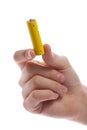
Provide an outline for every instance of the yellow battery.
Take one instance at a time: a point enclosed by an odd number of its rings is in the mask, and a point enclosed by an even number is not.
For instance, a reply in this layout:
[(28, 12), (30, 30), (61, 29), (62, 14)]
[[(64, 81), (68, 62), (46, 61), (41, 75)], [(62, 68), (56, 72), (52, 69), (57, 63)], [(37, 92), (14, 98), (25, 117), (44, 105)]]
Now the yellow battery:
[(32, 41), (34, 52), (35, 50), (36, 55), (43, 55), (44, 53), (44, 49), (41, 39), (38, 27), (37, 23), (35, 19), (29, 19), (31, 20), (27, 21), (27, 24), (30, 35)]

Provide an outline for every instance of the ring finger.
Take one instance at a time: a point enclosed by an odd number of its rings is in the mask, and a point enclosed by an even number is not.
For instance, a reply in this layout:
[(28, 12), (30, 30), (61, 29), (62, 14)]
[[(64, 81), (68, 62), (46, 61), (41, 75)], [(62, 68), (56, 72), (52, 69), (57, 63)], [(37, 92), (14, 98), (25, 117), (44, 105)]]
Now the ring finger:
[(52, 90), (52, 91), (57, 93), (61, 95), (62, 95), (62, 94), (67, 92), (67, 87), (57, 82), (50, 79), (44, 78), (46, 77), (38, 76), (34, 76), (33, 78), (26, 83), (25, 84), (23, 88), (22, 94), (25, 99), (28, 95), (29, 97), (29, 94), (34, 90), (38, 90), (36, 89), (42, 90), (47, 89)]

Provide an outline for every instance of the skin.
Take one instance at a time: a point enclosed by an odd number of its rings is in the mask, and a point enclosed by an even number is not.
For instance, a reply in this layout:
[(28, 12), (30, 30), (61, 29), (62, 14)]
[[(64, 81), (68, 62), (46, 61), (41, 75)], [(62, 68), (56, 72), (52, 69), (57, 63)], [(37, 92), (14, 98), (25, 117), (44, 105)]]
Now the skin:
[(35, 56), (34, 50), (30, 49), (28, 50), (24, 50), (16, 51), (14, 55), (14, 59), (21, 69), (22, 74), (21, 75), (21, 79), (20, 77), (19, 83), (22, 88), (22, 94), (24, 99), (24, 103), (23, 104), (25, 109), (31, 112), (57, 118), (62, 118), (67, 119), (81, 123), (87, 125), (87, 87), (84, 86), (73, 68), (66, 57), (57, 55), (51, 51), (51, 49), (49, 45), (47, 44), (44, 45), (45, 53), (42, 57), (43, 58), (43, 62), (40, 62), (33, 60)]

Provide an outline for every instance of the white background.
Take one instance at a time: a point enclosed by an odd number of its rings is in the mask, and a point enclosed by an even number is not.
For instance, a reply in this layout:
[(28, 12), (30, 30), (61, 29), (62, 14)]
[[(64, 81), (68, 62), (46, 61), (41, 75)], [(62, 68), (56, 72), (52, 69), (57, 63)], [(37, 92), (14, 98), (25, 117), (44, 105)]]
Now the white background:
[(68, 129), (72, 130), (77, 129), (82, 130), (82, 129), (86, 130), (87, 126), (65, 120), (54, 119), (52, 118), (35, 115), (32, 114), (25, 111), (22, 105), (22, 102), (21, 89), (18, 84), (18, 81), (20, 77), (20, 70), (16, 65), (13, 59), (13, 53), (17, 50), (32, 47), (27, 28), (26, 24), (26, 20), (33, 18), (37, 19), (43, 43), (49, 43), (55, 53), (60, 54), (66, 55), (77, 72), (82, 81), (86, 86), (87, 84), (87, 45), (86, 47), (87, 39), (87, 0), (31, 0), (0, 0), (0, 129), (3, 130), (46, 130), (56, 130), (61, 129), (63, 130), (68, 128)]

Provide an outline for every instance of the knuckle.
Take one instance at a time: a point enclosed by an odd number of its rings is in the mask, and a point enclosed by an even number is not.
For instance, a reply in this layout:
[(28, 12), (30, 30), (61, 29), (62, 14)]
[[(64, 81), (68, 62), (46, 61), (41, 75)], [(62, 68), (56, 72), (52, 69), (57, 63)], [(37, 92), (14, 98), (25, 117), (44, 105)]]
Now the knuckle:
[(68, 58), (65, 56), (63, 56), (63, 59), (66, 61), (68, 61)]
[(31, 112), (32, 108), (32, 107), (28, 101), (24, 100), (23, 105), (23, 106), (27, 111)]
[(27, 105), (25, 101), (23, 102), (23, 106), (26, 110), (27, 109)]
[(39, 86), (41, 81), (41, 80), (40, 76), (36, 75), (32, 78), (32, 84), (35, 86)]
[(35, 106), (35, 107), (30, 105), (29, 107), (28, 102), (27, 104), (25, 100), (23, 103), (23, 107), (28, 111), (32, 113), (40, 114), (42, 111), (43, 104), (41, 102), (39, 105)]
[(68, 58), (66, 56), (62, 56), (63, 59), (66, 66), (69, 66), (70, 64)]
[(38, 95), (36, 91), (34, 90), (31, 94), (31, 96), (34, 101), (37, 100), (38, 100)]
[(13, 56), (14, 60), (17, 61), (18, 57), (18, 51), (16, 51)]
[(24, 85), (24, 82), (22, 80), (18, 80), (20, 81), (18, 82), (21, 87), (25, 86)]

